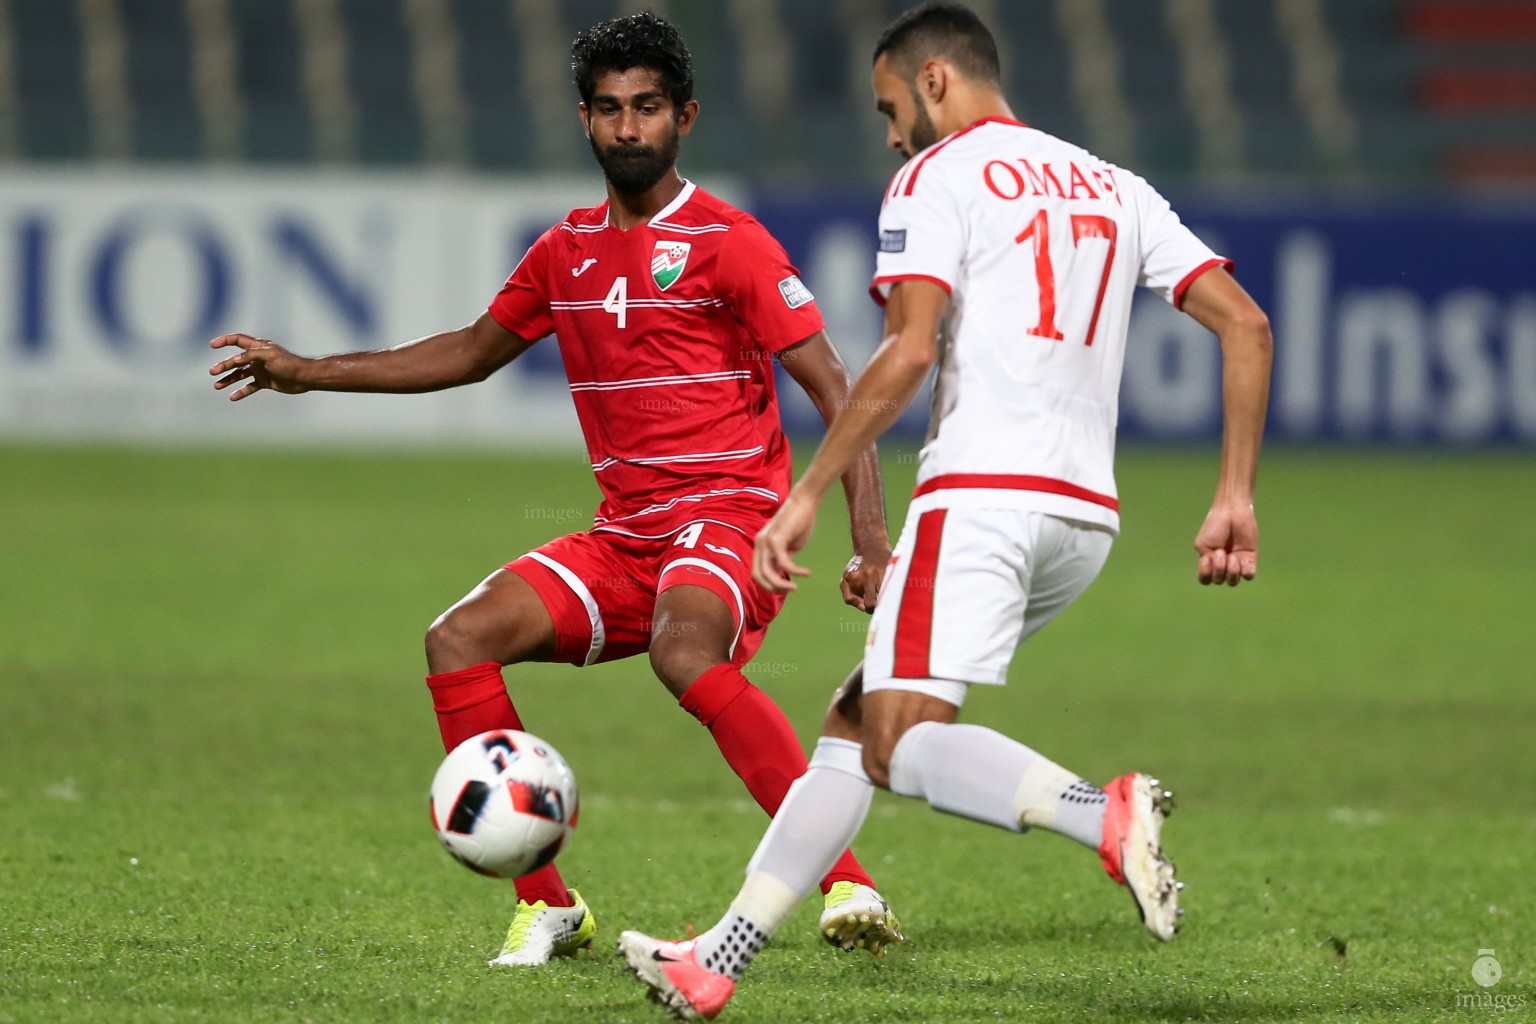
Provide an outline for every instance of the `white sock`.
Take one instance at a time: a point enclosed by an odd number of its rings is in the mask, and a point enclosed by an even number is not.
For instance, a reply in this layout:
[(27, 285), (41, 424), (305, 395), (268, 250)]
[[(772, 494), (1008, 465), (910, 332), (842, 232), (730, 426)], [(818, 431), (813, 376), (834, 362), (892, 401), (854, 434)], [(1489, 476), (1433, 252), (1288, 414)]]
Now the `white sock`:
[(935, 809), (1014, 831), (1042, 826), (1096, 849), (1101, 841), (1107, 797), (1098, 788), (1027, 747), (991, 729), (973, 725), (922, 722), (907, 731), (897, 743), (890, 762), (891, 789), (898, 794), (926, 799)]
[(695, 955), (704, 967), (738, 980), (759, 950), (814, 888), (856, 836), (869, 810), (874, 789), (862, 766), (862, 746), (856, 742), (823, 737), (818, 743), (807, 772), (793, 784), (748, 865), (746, 880), (722, 921), (696, 938)]

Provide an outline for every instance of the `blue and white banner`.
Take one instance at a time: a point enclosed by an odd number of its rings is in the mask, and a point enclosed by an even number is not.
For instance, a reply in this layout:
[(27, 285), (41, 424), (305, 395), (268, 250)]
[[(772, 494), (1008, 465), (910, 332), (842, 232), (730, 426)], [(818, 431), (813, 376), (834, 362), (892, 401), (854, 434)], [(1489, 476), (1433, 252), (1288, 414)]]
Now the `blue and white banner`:
[[(566, 212), (602, 197), (598, 175), (555, 181), (401, 175), (115, 172), (83, 171), (0, 174), (0, 436), (569, 444), (579, 437), (555, 345), (541, 344), (486, 383), (439, 395), (263, 397), (233, 407), (209, 386), (209, 337), (234, 329), (273, 338), (305, 354), (381, 347), (462, 324), (478, 316), (530, 242)], [(1179, 202), (1185, 221), (1237, 264), (1239, 279), (1271, 315), (1277, 345), (1270, 436), (1304, 441), (1502, 444), (1536, 442), (1536, 208), (1462, 202)], [(851, 367), (863, 366), (879, 337), (879, 313), (866, 292), (877, 242), (875, 189), (841, 194), (751, 192), (706, 179), (704, 186), (753, 210), (786, 245)], [(1210, 440), (1220, 430), (1220, 353), (1213, 337), (1150, 294), (1136, 304), (1122, 395), (1122, 435), (1157, 440)], [(816, 412), (791, 383), (781, 390), (791, 432), (809, 436), (821, 430)], [(907, 438), (920, 437), (927, 411), (919, 401), (900, 423)]]
[(233, 405), (212, 388), (207, 369), (220, 355), (207, 347), (212, 336), (237, 331), (267, 337), (306, 355), (384, 347), (468, 323), (482, 313), (533, 238), (575, 206), (587, 205), (601, 184), (404, 175), (105, 172), (77, 171), (0, 175), (0, 436), (275, 441), (573, 443), (580, 434), (562, 377), (520, 368), (476, 387), (429, 395), (264, 395)]
[[(1188, 224), (1216, 249), (1236, 260), (1238, 279), (1270, 315), (1277, 348), (1269, 434), (1290, 440), (1474, 444), (1536, 441), (1536, 206), (1446, 201), (1388, 202), (1174, 202)], [(1131, 326), (1121, 404), (1121, 436), (1161, 440), (1212, 439), (1220, 435), (1220, 349), (1210, 334), (1157, 298), (1145, 293), (1138, 298)], [(760, 196), (753, 208), (786, 244), (824, 307), (839, 347), (866, 358), (880, 321), (864, 290), (874, 264), (876, 198)], [(796, 427), (814, 428), (814, 410), (792, 401)], [(919, 433), (925, 410), (918, 409), (902, 421), (909, 432)]]

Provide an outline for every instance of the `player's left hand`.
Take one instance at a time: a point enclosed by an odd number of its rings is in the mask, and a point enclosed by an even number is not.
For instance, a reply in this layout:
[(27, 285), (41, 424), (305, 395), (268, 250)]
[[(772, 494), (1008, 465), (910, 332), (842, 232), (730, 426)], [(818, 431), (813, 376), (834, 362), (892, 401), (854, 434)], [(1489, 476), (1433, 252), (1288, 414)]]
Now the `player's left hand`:
[(846, 565), (841, 582), (841, 590), (845, 603), (867, 613), (872, 613), (876, 606), (880, 590), (892, 553), (887, 545), (878, 549), (862, 550), (855, 553)]
[(1243, 580), (1252, 580), (1256, 577), (1258, 532), (1255, 512), (1251, 503), (1243, 501), (1213, 505), (1195, 539), (1195, 546), (1199, 557), (1198, 578), (1201, 585), (1224, 584), (1235, 587)]
[(809, 575), (811, 570), (795, 563), (792, 556), (804, 547), (813, 532), (818, 504), (793, 492), (770, 521), (757, 535), (754, 548), (753, 577), (758, 584), (771, 592), (780, 593), (797, 590), (793, 577)]

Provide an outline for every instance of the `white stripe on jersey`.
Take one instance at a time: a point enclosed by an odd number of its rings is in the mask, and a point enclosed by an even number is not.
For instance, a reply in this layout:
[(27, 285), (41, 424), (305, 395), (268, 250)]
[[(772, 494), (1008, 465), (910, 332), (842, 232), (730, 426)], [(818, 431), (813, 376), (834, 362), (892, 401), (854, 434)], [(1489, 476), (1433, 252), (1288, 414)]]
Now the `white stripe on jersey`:
[(753, 456), (764, 451), (764, 446), (760, 445), (749, 449), (718, 452), (692, 453), (673, 456), (619, 459), (611, 457), (600, 463), (592, 464), (593, 472), (599, 472), (621, 462), (634, 465), (657, 465), (687, 462), (722, 461), (733, 461)]
[[(610, 523), (615, 523), (659, 512), (667, 511), (684, 502), (699, 502), (711, 498), (742, 494), (752, 494), (777, 502), (781, 501), (781, 496), (775, 492), (768, 489), (748, 486), (744, 488), (718, 489), (696, 494), (681, 496), (664, 503), (650, 506), (637, 512), (611, 519), (599, 517), (595, 519), (595, 527)], [(645, 536), (637, 534), (633, 536)]]
[(681, 209), (692, 197), (697, 188), (690, 180), (682, 179), (683, 186), (671, 202), (661, 210), (650, 218), (649, 224), (653, 227)]
[(728, 657), (734, 655), (734, 650), (745, 624), (745, 611), (743, 597), (739, 587), (726, 571), (719, 566), (704, 559), (693, 557), (680, 557), (666, 564), (658, 574), (658, 581), (674, 566), (692, 567), (701, 569), (721, 579), (726, 585), (734, 597), (738, 612), (736, 632), (728, 649)]
[(751, 536), (738, 525), (705, 517), (690, 520), (686, 523), (660, 534), (644, 534), (606, 524), (630, 518), (626, 516), (616, 520), (606, 520), (600, 517), (595, 522), (592, 532), (603, 531), (640, 539), (655, 540), (673, 536), (696, 523), (710, 523), (730, 529), (744, 536)]
[(681, 375), (631, 379), (605, 382), (599, 381), (571, 382), (568, 386), (572, 392), (583, 391), (604, 391), (677, 385), (682, 384), (722, 381), (736, 379), (747, 379), (751, 377), (751, 371), (728, 371), (691, 375)]
[[(656, 229), (686, 234), (700, 234), (726, 232), (730, 231), (731, 225), (723, 223), (689, 226), (678, 225), (654, 219), (649, 226)], [(560, 224), (559, 228), (575, 233), (598, 233), (607, 229), (608, 224), (578, 225), (567, 221)]]
[[(724, 303), (720, 300), (712, 298), (690, 300), (658, 298), (627, 299), (623, 305), (629, 307), (666, 308), (682, 308), (723, 307)], [(605, 306), (610, 304), (608, 300), (563, 301), (551, 300), (548, 304), (551, 309), (576, 310), (598, 310), (606, 312)]]
[[(692, 197), (697, 188), (693, 182), (683, 178), (683, 187), (670, 203), (649, 220), (648, 224), (651, 228), (679, 233), (696, 235), (729, 231), (732, 225), (718, 222), (700, 225), (687, 226), (669, 223), (668, 218), (682, 209)], [(611, 211), (602, 224), (580, 225), (567, 220), (560, 224), (559, 228), (576, 233), (596, 233), (606, 230), (610, 225)]]
[(591, 632), (588, 652), (583, 662), (584, 666), (591, 665), (601, 653), (606, 643), (606, 632), (599, 608), (589, 589), (576, 573), (563, 564), (537, 551), (532, 551), (526, 556), (550, 568), (581, 601), (588, 615)]
[(669, 231), (687, 234), (699, 234), (725, 232), (730, 231), (730, 225), (724, 223), (695, 226), (682, 226), (653, 220), (650, 225), (654, 229)]

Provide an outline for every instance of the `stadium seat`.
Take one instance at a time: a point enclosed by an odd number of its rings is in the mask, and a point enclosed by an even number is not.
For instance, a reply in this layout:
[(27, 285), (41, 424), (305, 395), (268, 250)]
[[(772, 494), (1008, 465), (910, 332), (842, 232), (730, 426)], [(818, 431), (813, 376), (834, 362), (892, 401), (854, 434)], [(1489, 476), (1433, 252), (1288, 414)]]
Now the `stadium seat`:
[(121, 8), (127, 45), (126, 68), (133, 120), (133, 155), (140, 160), (191, 160), (201, 158), (201, 123), (192, 75), (191, 43), (185, 16), (185, 0), (124, 0)]
[[(1536, 114), (1536, 6), (1513, 0), (1320, 0), (1281, 6), (1242, 0), (1117, 0), (978, 1), (998, 32), (1009, 96), (1022, 120), (1133, 165), (1161, 185), (1210, 179), (1212, 151), (1228, 159), (1226, 176), (1260, 182), (1421, 184), (1442, 179), (1526, 178)], [(343, 118), (322, 141), (305, 68), (307, 38), (293, 0), (224, 0), (236, 51), (240, 138), (215, 147), (257, 162), (307, 162), (319, 157), (407, 167), (449, 158), (483, 169), (553, 172), (590, 167), (590, 156), (565, 104), (576, 99), (566, 76), (569, 43), (580, 30), (621, 10), (610, 0), (441, 0), (451, 36), (431, 60), (453, 53), (454, 73), (429, 99), (418, 95), (417, 62), (423, 47), (406, 0), (334, 0), (303, 10), (334, 11), (346, 61), (343, 102), (317, 115)], [(662, 8), (690, 41), (704, 116), (686, 154), (689, 174), (817, 183), (883, 180), (893, 166), (867, 91), (868, 54), (878, 28), (910, 0), (670, 0)], [(97, 155), (78, 4), (69, 0), (9, 0), (19, 151), (26, 159), (87, 160)], [(185, 0), (113, 0), (124, 31), (132, 159), (199, 160), (211, 145), (194, 81), (194, 41)], [(1210, 81), (1223, 94), (1205, 103), (1185, 72), (1190, 43), (1175, 27), (1180, 18), (1206, 19), (1227, 60)], [(464, 111), (463, 137), (427, 121), (430, 110)], [(1102, 24), (1087, 51), (1077, 15), (1100, 8)], [(1241, 138), (1223, 155), (1212, 126), (1225, 123)], [(1295, 37), (1298, 16), (1327, 52), (1320, 55)], [(1317, 82), (1329, 93), (1320, 116)]]
[(415, 50), (410, 30), (404, 19), (404, 0), (336, 0), (348, 41), (348, 78), (355, 114), (355, 143), (357, 159), (365, 163), (390, 164), (414, 164), (423, 161), (422, 113), (415, 93)]
[(454, 0), (452, 8), (458, 33), (460, 76), (468, 112), (468, 141), (472, 160), (477, 166), (497, 170), (519, 169), (531, 162), (529, 103), (523, 88), (522, 45), (511, 15), (511, 5), (503, 0)]
[(1419, 59), (1416, 69), (1416, 96), (1427, 119), (1434, 125), (1441, 154), (1437, 170), (1454, 180), (1473, 182), (1536, 182), (1536, 72), (1536, 5), (1499, 0), (1467, 0), (1454, 4), (1436, 0), (1409, 4), (1402, 13), (1401, 26), (1408, 47)]
[(257, 162), (301, 162), (313, 158), (313, 127), (303, 83), (302, 47), (290, 4), (275, 3), (270, 0), (229, 0), (239, 62), (239, 81), (244, 102), (246, 131), (245, 156)]
[(47, 0), (15, 0), (9, 5), (13, 39), (12, 50), (19, 116), (20, 151), (28, 158), (46, 160), (86, 159), (91, 156), (92, 128), (85, 98), (82, 42), (74, 4)]
[(1084, 118), (1072, 90), (1072, 64), (1067, 44), (1057, 24), (1054, 4), (1004, 4), (998, 6), (998, 36), (1006, 84), (1016, 112), (1026, 123), (1074, 141), (1087, 139)]

